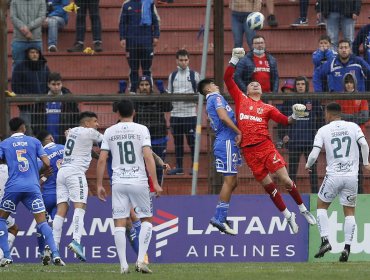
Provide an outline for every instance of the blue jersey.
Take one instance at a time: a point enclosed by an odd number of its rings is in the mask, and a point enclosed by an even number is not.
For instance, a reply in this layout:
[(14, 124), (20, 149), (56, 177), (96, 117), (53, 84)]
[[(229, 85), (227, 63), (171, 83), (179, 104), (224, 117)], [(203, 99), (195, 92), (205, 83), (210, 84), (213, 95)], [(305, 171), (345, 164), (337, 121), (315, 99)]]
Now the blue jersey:
[(208, 94), (206, 98), (207, 102), (206, 108), (208, 116), (212, 128), (215, 132), (216, 136), (216, 140), (227, 140), (231, 139), (234, 140), (237, 134), (220, 119), (217, 113), (217, 109), (222, 108), (226, 110), (229, 117), (236, 125), (236, 121), (234, 112), (222, 95), (216, 92), (214, 93)]
[(50, 161), (50, 166), (51, 166), (53, 170), (53, 174), (49, 177), (47, 179), (44, 183), (43, 185), (43, 189), (42, 193), (45, 195), (46, 194), (56, 194), (56, 184), (57, 174), (63, 160), (64, 146), (64, 145), (57, 144), (53, 143), (48, 143), (44, 148), (44, 149), (47, 154)]
[(16, 133), (0, 143), (0, 159), (5, 159), (8, 167), (9, 178), (5, 186), (5, 192), (12, 193), (17, 192), (32, 192), (39, 191), (40, 187), (39, 182), (39, 172), (37, 158), (46, 155), (41, 143), (38, 139), (25, 135), (22, 133)]

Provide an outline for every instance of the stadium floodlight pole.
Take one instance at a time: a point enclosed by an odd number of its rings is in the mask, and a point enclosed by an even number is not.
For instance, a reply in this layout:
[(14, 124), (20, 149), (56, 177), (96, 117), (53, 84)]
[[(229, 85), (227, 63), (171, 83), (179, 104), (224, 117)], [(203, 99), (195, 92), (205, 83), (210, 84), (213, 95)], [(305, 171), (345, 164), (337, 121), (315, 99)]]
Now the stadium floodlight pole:
[(8, 5), (6, 0), (2, 0), (0, 4), (0, 134), (2, 137), (6, 137), (6, 114), (5, 91), (7, 88), (7, 24), (6, 20), (7, 12), (7, 7)]
[[(198, 96), (198, 106), (197, 119), (195, 144), (194, 153), (193, 171), (192, 184), (192, 190), (191, 194), (196, 196), (197, 189), (197, 185), (199, 166), (199, 157), (201, 137), (202, 112), (204, 97), (200, 93)], [(208, 48), (209, 32), (210, 26), (211, 4), (212, 0), (207, 0), (206, 15), (205, 19), (204, 32), (203, 46), (202, 55), (201, 68), (200, 79), (204, 79), (206, 74), (207, 62)]]

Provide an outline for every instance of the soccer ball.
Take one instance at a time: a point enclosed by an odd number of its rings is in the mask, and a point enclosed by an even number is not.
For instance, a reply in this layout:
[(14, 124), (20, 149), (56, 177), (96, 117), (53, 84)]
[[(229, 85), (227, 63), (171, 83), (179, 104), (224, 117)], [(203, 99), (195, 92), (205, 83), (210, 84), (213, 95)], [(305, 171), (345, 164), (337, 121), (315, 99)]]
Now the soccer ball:
[(260, 30), (263, 28), (264, 20), (264, 16), (262, 13), (258, 12), (254, 12), (249, 14), (246, 21), (249, 28), (253, 30)]

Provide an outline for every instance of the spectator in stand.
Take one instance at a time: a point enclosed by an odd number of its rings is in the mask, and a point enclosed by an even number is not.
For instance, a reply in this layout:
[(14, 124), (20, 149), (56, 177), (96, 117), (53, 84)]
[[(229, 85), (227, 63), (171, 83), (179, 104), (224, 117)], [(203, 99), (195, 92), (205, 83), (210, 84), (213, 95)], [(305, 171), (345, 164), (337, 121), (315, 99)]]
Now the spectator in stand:
[[(63, 102), (58, 101), (54, 102), (38, 103), (35, 107), (32, 124), (35, 135), (41, 131), (46, 130), (52, 135), (56, 143), (65, 144), (66, 137), (64, 132), (68, 129), (79, 125), (78, 121), (79, 113), (78, 105), (74, 102)], [(69, 89), (63, 86), (61, 73), (53, 72), (49, 74), (48, 81), (48, 86), (49, 90), (47, 94), (52, 97), (55, 97), (65, 95), (70, 95), (71, 93)]]
[(335, 50), (338, 48), (339, 30), (342, 30), (343, 35), (344, 39), (348, 40), (352, 44), (354, 37), (354, 32), (355, 22), (360, 13), (361, 4), (361, 0), (344, 0), (340, 1), (326, 0), (317, 0), (316, 5), (317, 19), (321, 18), (326, 19), (326, 26), (327, 34), (330, 38)]
[(13, 37), (11, 45), (12, 51), (12, 55), (14, 66), (24, 61), (24, 51), (32, 47), (42, 51), (42, 22), (44, 21), (46, 13), (46, 5), (45, 0), (12, 0), (10, 6), (11, 20), (14, 26)]
[(121, 10), (119, 26), (120, 38), (120, 45), (126, 52), (126, 56), (130, 69), (130, 93), (135, 94), (139, 83), (139, 66), (141, 66), (143, 75), (148, 76), (152, 78), (151, 69), (154, 52), (154, 48), (158, 44), (160, 33), (159, 25), (160, 19), (153, 1), (147, 0), (129, 0), (124, 2)]
[(323, 87), (323, 82), (327, 77), (328, 85), (328, 90), (331, 92), (344, 92), (343, 82), (343, 78), (346, 73), (353, 73), (357, 81), (357, 89), (360, 93), (365, 91), (365, 82), (369, 83), (370, 81), (367, 77), (370, 77), (370, 65), (362, 58), (358, 56), (353, 55), (351, 51), (351, 45), (350, 41), (344, 39), (339, 41), (338, 54), (335, 58), (330, 61), (327, 61), (314, 72), (313, 80), (314, 88), (316, 92), (322, 92), (324, 88)]
[(101, 34), (102, 32), (101, 21), (99, 11), (99, 0), (75, 0), (75, 4), (80, 8), (77, 10), (76, 25), (76, 38), (75, 43), (73, 47), (67, 50), (69, 52), (82, 52), (84, 49), (84, 42), (86, 30), (86, 17), (88, 10), (90, 16), (93, 41), (93, 48), (95, 52), (103, 52), (102, 43), (102, 38)]
[[(318, 70), (321, 65), (328, 61), (331, 61), (338, 54), (332, 49), (331, 44), (331, 40), (329, 36), (325, 35), (321, 35), (319, 39), (319, 48), (312, 54), (312, 58), (314, 66), (314, 72)], [(323, 92), (327, 92), (328, 90), (327, 82), (327, 78), (323, 78), (322, 83), (322, 88)]]
[[(12, 87), (12, 91), (18, 95), (27, 94), (46, 94), (48, 91), (48, 79), (50, 71), (49, 70), (46, 59), (42, 56), (41, 50), (36, 47), (30, 47), (24, 52), (24, 56), (23, 61), (15, 66), (14, 69), (11, 83)], [(19, 105), (20, 115), (19, 115), (25, 122), (27, 130), (27, 135), (33, 135), (32, 129), (30, 125), (32, 121), (31, 119), (34, 109), (34, 105)]]
[(49, 0), (47, 3), (47, 10), (48, 14), (43, 24), (48, 27), (48, 52), (57, 52), (58, 33), (59, 29), (62, 29), (68, 22), (68, 13), (62, 8), (69, 4), (69, 0)]
[[(359, 49), (362, 44), (363, 46), (363, 51), (365, 62), (366, 60), (369, 65), (370, 63), (370, 24), (366, 24), (368, 25), (363, 26), (358, 33), (353, 43), (352, 49), (354, 54), (358, 56), (360, 55)], [(369, 91), (370, 89), (366, 89)]]
[[(282, 140), (283, 138), (286, 134), (286, 126), (285, 126), (281, 124), (277, 124), (277, 140), (275, 146), (279, 149), (283, 148), (284, 144)], [(294, 93), (295, 87), (295, 79), (288, 79), (286, 80), (285, 80), (282, 87), (281, 88), (281, 92), (284, 94)], [(282, 109), (282, 104), (275, 106), (281, 111)]]
[[(369, 119), (369, 109), (367, 100), (336, 100), (335, 102), (341, 106), (342, 110), (341, 116), (342, 120), (353, 122), (359, 125), (364, 134), (366, 131), (365, 124)], [(345, 93), (351, 93), (356, 94), (357, 92), (356, 78), (350, 73), (346, 73), (343, 78), (344, 90)], [(363, 193), (363, 173), (361, 165), (359, 168), (358, 181), (358, 193)], [(360, 152), (360, 162), (362, 162), (362, 156)]]
[(268, 13), (267, 22), (270, 27), (277, 27), (278, 25), (278, 23), (274, 14), (274, 0), (266, 0), (266, 5)]
[[(281, 112), (284, 114), (289, 114), (293, 105), (297, 103), (305, 105), (306, 107), (307, 116), (302, 118), (297, 119), (294, 123), (287, 127), (285, 131), (286, 133), (283, 138), (283, 142), (287, 148), (289, 153), (289, 177), (295, 182), (297, 182), (297, 173), (302, 153), (307, 161), (316, 132), (324, 123), (324, 116), (321, 104), (318, 100), (314, 100), (307, 98), (301, 98), (299, 94), (307, 94), (309, 91), (309, 83), (307, 77), (300, 76), (295, 79), (295, 86), (294, 88), (296, 99), (284, 101)], [(317, 167), (316, 164), (311, 167), (310, 179), (311, 191), (313, 193), (317, 193), (318, 187)]]
[(266, 52), (266, 46), (264, 37), (260, 35), (256, 35), (253, 39), (253, 50), (249, 51), (240, 61), (237, 65), (236, 68), (234, 79), (241, 91), (246, 92), (247, 86), (250, 82), (255, 81), (259, 82), (262, 86), (262, 90), (264, 93), (269, 92), (278, 92), (279, 82), (279, 78), (278, 74), (277, 63), (274, 57), (270, 54)]
[[(292, 22), (291, 26), (307, 26), (308, 24), (308, 19), (307, 17), (309, 4), (309, 0), (299, 0), (300, 13), (300, 17), (293, 23)], [(317, 18), (316, 23), (318, 26), (322, 26), (325, 25), (325, 22), (323, 22), (321, 17), (319, 18)], [(295, 2), (297, 0), (290, 0), (291, 2)]]
[[(197, 112), (196, 113), (197, 104), (192, 102), (184, 102), (181, 101), (177, 102), (173, 102), (173, 109), (171, 112), (170, 124), (171, 122), (171, 129), (174, 139), (176, 159), (176, 167), (168, 172), (169, 175), (180, 175), (184, 174), (183, 166), (184, 146), (184, 134), (190, 148), (192, 161), (194, 160), (195, 135)], [(175, 94), (173, 93), (186, 94), (193, 94), (197, 92), (197, 85), (199, 81), (199, 74), (189, 68), (189, 54), (186, 50), (182, 49), (176, 52), (177, 69), (169, 75), (168, 82), (168, 93)], [(192, 169), (189, 173), (192, 174)]]
[(256, 34), (255, 30), (250, 29), (247, 24), (246, 20), (249, 14), (253, 12), (260, 12), (261, 8), (262, 0), (231, 0), (229, 4), (231, 11), (231, 20), (234, 43), (234, 48), (239, 47), (243, 47), (243, 33), (245, 34), (247, 43), (251, 51), (252, 49), (252, 40)]
[[(150, 133), (151, 139), (151, 143), (153, 152), (157, 155), (164, 161), (166, 156), (166, 149), (168, 140), (167, 131), (167, 127), (169, 127), (166, 122), (165, 113), (171, 111), (173, 107), (171, 102), (165, 101), (160, 101), (157, 100), (153, 101), (146, 101), (134, 102), (134, 107), (136, 114), (134, 118), (134, 122), (144, 125), (148, 128)], [(149, 96), (154, 94), (153, 92), (152, 81), (149, 76), (142, 76), (140, 79), (138, 94), (145, 95)], [(157, 167), (156, 168), (158, 182), (160, 186), (162, 179), (162, 174), (163, 166)]]

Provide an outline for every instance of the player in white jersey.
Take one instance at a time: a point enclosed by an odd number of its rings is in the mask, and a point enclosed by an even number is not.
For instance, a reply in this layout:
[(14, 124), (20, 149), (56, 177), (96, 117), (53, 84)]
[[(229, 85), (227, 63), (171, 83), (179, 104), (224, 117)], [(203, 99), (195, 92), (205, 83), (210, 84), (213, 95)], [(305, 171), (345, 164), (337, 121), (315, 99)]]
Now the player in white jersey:
[[(9, 248), (11, 248), (14, 242), (16, 236), (18, 232), (18, 227), (15, 223), (15, 218), (10, 215), (9, 216), (6, 221), (8, 229), (8, 240)], [(8, 179), (8, 167), (6, 164), (0, 163), (0, 202), (4, 194), (5, 185)], [(4, 258), (3, 253), (3, 252), (0, 248), (0, 259)]]
[(150, 134), (148, 128), (142, 125), (133, 122), (134, 110), (133, 103), (126, 99), (119, 102), (117, 106), (120, 122), (112, 126), (105, 131), (97, 168), (97, 192), (99, 199), (105, 201), (106, 194), (102, 183), (107, 160), (110, 151), (112, 155), (112, 168), (113, 172), (112, 179), (112, 210), (115, 227), (114, 234), (115, 242), (121, 266), (121, 273), (125, 274), (129, 272), (129, 268), (126, 258), (126, 239), (125, 235), (127, 220), (130, 215), (130, 209), (133, 208), (136, 214), (141, 221), (141, 229), (139, 235), (139, 250), (136, 265), (136, 271), (144, 273), (153, 273), (144, 262), (145, 253), (147, 253), (152, 233), (152, 205), (149, 188), (147, 171), (152, 178), (154, 189), (158, 194), (163, 191), (159, 185), (157, 180), (155, 164), (151, 148)]
[(96, 113), (90, 112), (81, 112), (79, 119), (80, 126), (70, 129), (66, 140), (63, 158), (63, 162), (57, 176), (57, 211), (53, 223), (53, 230), (55, 241), (59, 247), (62, 232), (62, 228), (68, 209), (70, 200), (74, 203), (73, 228), (73, 240), (68, 246), (77, 256), (81, 261), (86, 261), (81, 244), (81, 239), (84, 223), (84, 218), (88, 193), (88, 187), (85, 173), (89, 167), (92, 157), (92, 148), (94, 143), (100, 143), (104, 136), (96, 130), (99, 126)]
[(331, 103), (326, 106), (326, 120), (328, 124), (319, 129), (315, 137), (313, 147), (306, 164), (306, 169), (309, 170), (316, 160), (322, 148), (325, 146), (327, 167), (326, 168), (326, 175), (318, 193), (317, 208), (317, 222), (322, 242), (319, 250), (314, 258), (322, 258), (324, 254), (332, 249), (328, 239), (329, 229), (329, 223), (327, 210), (337, 195), (343, 208), (345, 219), (344, 227), (345, 241), (345, 246), (338, 261), (347, 262), (350, 252), (350, 248), (353, 238), (354, 232), (356, 228), (355, 211), (358, 187), (359, 150), (360, 145), (364, 168), (370, 171), (370, 166), (368, 161), (369, 147), (364, 135), (360, 127), (354, 123), (341, 120), (341, 108), (339, 104), (335, 103)]

